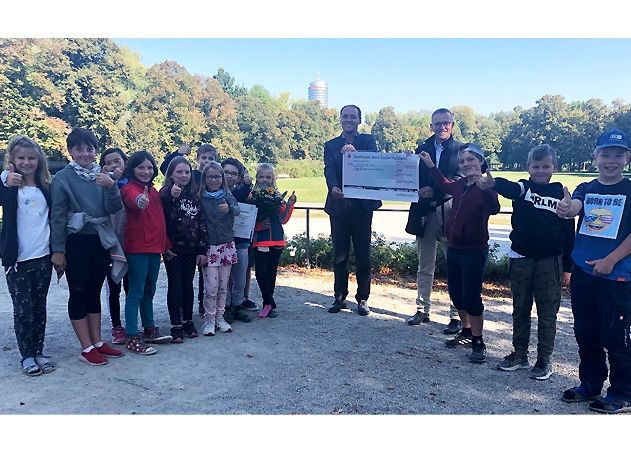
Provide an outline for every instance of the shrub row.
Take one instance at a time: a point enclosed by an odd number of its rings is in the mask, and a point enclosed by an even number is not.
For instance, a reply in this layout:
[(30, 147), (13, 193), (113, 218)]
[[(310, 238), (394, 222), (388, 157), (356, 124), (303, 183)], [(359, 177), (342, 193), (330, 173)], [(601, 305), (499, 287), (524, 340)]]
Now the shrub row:
[[(372, 269), (375, 273), (405, 277), (416, 276), (418, 263), (415, 243), (403, 243), (387, 242), (383, 236), (373, 232), (371, 246), (371, 259)], [(333, 247), (329, 236), (320, 235), (310, 240), (309, 244), (310, 256), (309, 260), (311, 267), (329, 269), (333, 268)], [(281, 256), (280, 265), (288, 265), (292, 264), (307, 267), (307, 238), (304, 232), (288, 240), (286, 249)], [(508, 275), (509, 259), (507, 255), (499, 255), (499, 244), (495, 243), (489, 250), (489, 256), (486, 268), (486, 279), (493, 280), (506, 280)], [(442, 252), (438, 251), (437, 256), (435, 277), (440, 278), (446, 278), (446, 270), (445, 257)], [(351, 249), (349, 266), (351, 271), (355, 271), (355, 255)]]

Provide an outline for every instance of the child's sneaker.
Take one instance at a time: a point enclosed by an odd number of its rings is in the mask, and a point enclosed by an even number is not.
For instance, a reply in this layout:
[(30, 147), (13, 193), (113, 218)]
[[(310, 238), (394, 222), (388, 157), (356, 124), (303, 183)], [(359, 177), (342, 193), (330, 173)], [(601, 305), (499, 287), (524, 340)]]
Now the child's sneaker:
[(171, 340), (171, 336), (162, 336), (159, 331), (159, 328), (155, 326), (151, 327), (147, 327), (144, 329), (143, 336), (145, 343), (153, 343), (160, 344), (169, 343)]
[(547, 363), (541, 359), (538, 358), (530, 373), (529, 377), (532, 379), (541, 380), (545, 380), (549, 378), (553, 373), (552, 368), (550, 363)]
[(272, 306), (268, 304), (266, 305), (265, 305), (259, 314), (259, 318), (267, 318), (272, 309), (271, 307)]
[(215, 336), (215, 323), (213, 322), (205, 322), (203, 326), (202, 331), (203, 335), (208, 336)]
[(139, 334), (134, 336), (127, 336), (125, 347), (128, 350), (136, 354), (143, 355), (151, 355), (157, 353), (157, 349), (146, 345), (143, 340), (142, 335)]
[(233, 323), (234, 319), (234, 316), (232, 307), (227, 307), (224, 312), (223, 317), (225, 321), (229, 324)]
[(481, 364), (486, 362), (486, 347), (484, 343), (479, 341), (480, 342), (472, 342), (472, 352), (470, 356), (470, 363)]
[(247, 298), (245, 298), (242, 304), (242, 306), (246, 309), (250, 311), (257, 311), (260, 309), (255, 302), (252, 301)]
[(126, 341), (125, 332), (125, 330), (122, 326), (112, 327), (112, 344), (120, 345), (124, 345)]
[(189, 320), (189, 321), (184, 322), (182, 326), (182, 331), (183, 329), (184, 335), (188, 338), (193, 338), (198, 337), (198, 331), (197, 331), (193, 322)]
[(99, 347), (94, 346), (100, 354), (109, 357), (116, 358), (121, 357), (125, 354), (121, 351), (113, 348), (106, 343), (103, 342), (101, 346)]
[(184, 336), (182, 326), (173, 326), (175, 327), (171, 327), (170, 334), (171, 332), (171, 343), (178, 344), (183, 343), (184, 341)]
[(498, 365), (497, 368), (504, 371), (512, 371), (530, 368), (527, 357), (517, 357), (515, 353), (512, 352), (504, 358)]
[(88, 364), (98, 366), (104, 365), (108, 363), (108, 361), (94, 346), (89, 352), (82, 351), (79, 357), (80, 360)]
[(222, 317), (216, 320), (216, 329), (223, 333), (233, 332), (231, 327), (230, 324), (227, 323), (223, 317)]
[(467, 329), (468, 330), (462, 330), (453, 338), (446, 341), (445, 343), (448, 348), (467, 347), (471, 347), (472, 343), (472, 338), (471, 331)]
[[(252, 320), (246, 312), (246, 309), (241, 305), (236, 307), (233, 310), (233, 314), (234, 320), (236, 320), (244, 323), (248, 323)], [(225, 314), (224, 317), (225, 319)]]

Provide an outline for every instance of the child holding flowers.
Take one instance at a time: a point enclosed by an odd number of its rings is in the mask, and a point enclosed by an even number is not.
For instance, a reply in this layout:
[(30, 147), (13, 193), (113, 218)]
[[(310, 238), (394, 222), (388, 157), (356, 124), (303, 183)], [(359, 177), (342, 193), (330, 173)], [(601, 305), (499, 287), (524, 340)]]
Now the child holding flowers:
[(256, 184), (249, 197), (248, 202), (255, 205), (258, 209), (253, 242), (252, 246), (255, 250), (255, 274), (263, 299), (263, 308), (259, 314), (259, 318), (276, 317), (276, 304), (273, 296), (274, 292), (278, 265), (282, 251), (286, 244), (284, 238), (283, 224), (287, 223), (291, 216), (297, 198), (294, 191), (286, 203), (283, 199), (286, 193), (280, 194), (276, 186), (275, 176), (273, 166), (267, 163), (260, 163), (257, 169), (256, 176)]

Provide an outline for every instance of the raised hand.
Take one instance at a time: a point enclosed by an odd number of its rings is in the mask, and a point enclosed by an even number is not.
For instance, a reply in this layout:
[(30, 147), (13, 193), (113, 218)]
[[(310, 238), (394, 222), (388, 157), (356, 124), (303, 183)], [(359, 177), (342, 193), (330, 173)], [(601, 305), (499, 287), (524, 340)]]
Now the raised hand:
[(149, 203), (149, 197), (148, 188), (149, 187), (145, 186), (143, 193), (139, 195), (136, 199), (137, 204), (140, 209), (145, 209), (148, 207)]
[(222, 214), (227, 214), (229, 211), (229, 206), (224, 199), (222, 202), (219, 206), (218, 208), (219, 210)]
[(15, 171), (14, 165), (12, 163), (8, 163), (7, 168), (8, 174), (6, 182), (7, 185), (13, 187), (20, 187), (22, 184), (22, 175), (16, 172)]
[(115, 180), (120, 180), (123, 174), (123, 170), (119, 167), (116, 167), (111, 173), (112, 178)]
[(433, 168), (435, 165), (431, 158), (431, 157), (427, 152), (423, 151), (421, 152), (420, 152), (419, 156), (422, 162), (429, 168)]
[(116, 183), (112, 177), (109, 174), (106, 168), (106, 166), (102, 166), (100, 172), (96, 174), (95, 179), (96, 183), (101, 186), (104, 187), (109, 188), (113, 187)]
[(246, 185), (251, 185), (252, 183), (252, 179), (248, 172), (246, 171), (244, 171), (243, 178), (243, 183)]
[(191, 150), (191, 148), (188, 144), (184, 143), (178, 148), (177, 153), (184, 155), (186, 155), (190, 154)]
[(487, 190), (492, 188), (495, 187), (495, 181), (489, 169), (487, 169), (485, 177), (480, 177), (480, 178), (477, 182), (478, 187), (482, 190)]
[(181, 195), (182, 191), (182, 188), (176, 183), (175, 182), (171, 189), (171, 194), (173, 198), (177, 198)]
[(295, 194), (295, 189), (289, 197), (288, 200), (289, 203), (294, 204), (296, 203), (297, 199), (296, 195)]
[(558, 202), (556, 212), (559, 217), (563, 218), (567, 217), (569, 211), (572, 203), (571, 197), (567, 187), (564, 186), (564, 196), (562, 200)]

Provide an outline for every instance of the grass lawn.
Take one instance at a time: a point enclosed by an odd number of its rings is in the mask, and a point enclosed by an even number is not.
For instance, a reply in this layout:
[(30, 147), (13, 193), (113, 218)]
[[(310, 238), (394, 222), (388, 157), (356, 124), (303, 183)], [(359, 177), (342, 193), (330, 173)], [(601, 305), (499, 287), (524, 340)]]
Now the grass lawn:
[[(324, 177), (311, 177), (309, 178), (298, 178), (280, 179), (277, 181), (280, 192), (288, 191), (288, 196), (295, 189), (298, 200), (298, 206), (303, 203), (315, 203), (323, 206), (325, 201), (327, 189)], [(597, 177), (597, 173), (561, 173), (563, 174), (553, 174), (552, 181), (557, 181), (568, 187), (571, 193), (580, 183), (585, 182)], [(501, 177), (513, 181), (517, 181), (528, 176), (526, 172), (502, 171), (493, 171), (493, 177)], [(496, 225), (510, 225), (510, 215), (506, 214), (491, 217), (490, 223)], [(409, 208), (409, 203), (388, 201), (390, 202), (384, 202), (384, 206), (389, 207), (398, 208), (402, 207)], [(511, 201), (500, 196), (500, 204), (503, 208), (511, 206)], [(310, 213), (317, 217), (326, 215), (322, 212), (315, 211)]]

